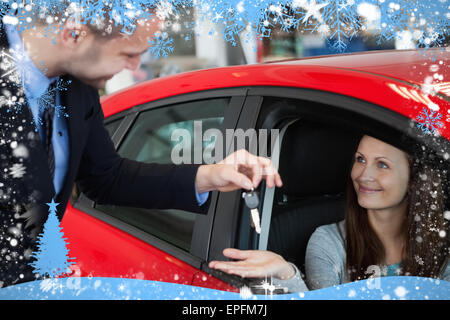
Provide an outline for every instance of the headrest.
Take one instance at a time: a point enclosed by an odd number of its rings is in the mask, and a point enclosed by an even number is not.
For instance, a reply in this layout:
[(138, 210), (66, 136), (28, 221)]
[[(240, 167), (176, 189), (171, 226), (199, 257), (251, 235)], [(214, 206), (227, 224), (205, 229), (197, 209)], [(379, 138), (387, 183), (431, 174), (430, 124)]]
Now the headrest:
[(279, 166), (279, 172), (283, 181), (282, 195), (302, 198), (329, 195), (336, 195), (345, 191), (346, 184), (349, 178), (352, 160), (360, 138), (358, 133), (334, 126), (326, 124), (315, 123), (304, 119), (300, 119), (290, 125), (286, 130), (281, 143), (281, 150)]

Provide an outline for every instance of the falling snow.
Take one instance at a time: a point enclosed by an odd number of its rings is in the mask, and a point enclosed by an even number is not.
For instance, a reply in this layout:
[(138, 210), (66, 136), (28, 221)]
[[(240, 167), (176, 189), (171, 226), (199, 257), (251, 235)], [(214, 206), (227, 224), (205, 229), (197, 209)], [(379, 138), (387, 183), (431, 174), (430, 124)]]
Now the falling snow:
[(397, 296), (398, 297), (401, 299), (405, 298), (405, 297), (408, 292), (408, 290), (404, 289), (406, 288), (402, 286), (398, 286), (394, 291), (394, 292)]
[(446, 220), (450, 220), (450, 211), (445, 211), (444, 213), (444, 217)]
[(9, 168), (9, 173), (12, 177), (13, 178), (21, 178), (25, 175), (26, 171), (26, 169), (22, 163), (15, 163), (17, 164), (13, 164), (12, 167)]
[(244, 286), (240, 288), (240, 297), (243, 299), (249, 299), (253, 296), (252, 292), (250, 288), (246, 286)]
[[(71, 4), (70, 11), (82, 16), (89, 22), (110, 31), (113, 26), (121, 25), (123, 33), (131, 34), (135, 30), (137, 19), (150, 17), (145, 9), (156, 3), (155, 15), (161, 19), (166, 19), (179, 15), (195, 5), (198, 9), (199, 18), (211, 21), (221, 30), (223, 38), (232, 45), (236, 45), (241, 33), (250, 29), (261, 38), (270, 36), (273, 29), (279, 25), (283, 31), (291, 32), (302, 28), (312, 32), (317, 32), (325, 38), (337, 52), (345, 51), (349, 42), (363, 30), (362, 20), (358, 12), (358, 6), (363, 3), (372, 4), (379, 12), (380, 22), (377, 30), (379, 43), (397, 38), (404, 32), (409, 32), (420, 48), (427, 48), (441, 45), (448, 34), (448, 8), (445, 0), (433, 1), (419, 1), (399, 0), (395, 1), (367, 0), (301, 0), (285, 1), (251, 0), (247, 1), (227, 0), (182, 1), (178, 0), (155, 1), (133, 0), (124, 1), (114, 0), (107, 1), (81, 0)], [(57, 20), (62, 1), (56, 0), (36, 0), (32, 3), (3, 0), (0, 9), (2, 17), (8, 12), (7, 5), (18, 10), (17, 19), (12, 21), (22, 31), (33, 26), (38, 15), (46, 19), (50, 29)], [(17, 90), (16, 96), (6, 90), (1, 93), (0, 106), (19, 107), (24, 103), (23, 94), (23, 84), (28, 72), (23, 69), (22, 56), (12, 48), (10, 51), (1, 51), (0, 84), (7, 82), (15, 85)], [(439, 129), (444, 127), (442, 116), (433, 104), (417, 115), (417, 126), (426, 134), (437, 134)], [(159, 33), (150, 42), (150, 53), (157, 58), (165, 57), (174, 52), (174, 40), (163, 33)], [(15, 163), (3, 172), (3, 178), (22, 178), (26, 173), (26, 167), (21, 163)], [(28, 158), (28, 149), (14, 141), (2, 139), (0, 144), (10, 143), (15, 158)], [(38, 99), (40, 109), (55, 107), (57, 116), (67, 116), (63, 106), (53, 106), (47, 93)], [(393, 291), (382, 295), (383, 300), (393, 297), (404, 299), (411, 293), (404, 285), (396, 287)], [(65, 282), (54, 280), (41, 282), (41, 289), (45, 292), (55, 292), (62, 289)], [(444, 81), (444, 76), (436, 63), (430, 66), (431, 77), (424, 82), (434, 84)], [(16, 237), (9, 239), (10, 247), (16, 247), (20, 242), (21, 226), (8, 229)], [(116, 289), (130, 297), (129, 286), (125, 283), (121, 283)], [(245, 287), (240, 290), (240, 297), (245, 299), (252, 298), (252, 292)], [(272, 284), (266, 281), (260, 287), (272, 294), (275, 288)], [(60, 82), (54, 90), (66, 91), (69, 83)], [(106, 284), (97, 279), (94, 286), (94, 290), (105, 288)], [(358, 297), (358, 291), (353, 288), (346, 292), (348, 297)], [(13, 252), (5, 252), (5, 259), (15, 258)], [(450, 221), (450, 211), (444, 211), (444, 218)], [(447, 236), (446, 231), (440, 229), (439, 234), (442, 238)], [(21, 211), (21, 207), (16, 207), (17, 215)], [(422, 243), (423, 238), (417, 237), (417, 241)], [(450, 110), (446, 120), (450, 121)], [(5, 196), (0, 189), (0, 196)]]
[(21, 145), (16, 146), (13, 151), (13, 156), (17, 158), (28, 158), (29, 154), (28, 150), (23, 144), (19, 144)]
[[(403, 37), (407, 35), (416, 42), (418, 47), (426, 49), (430, 47), (442, 45), (448, 32), (449, 11), (446, 0), (432, 1), (421, 1), (399, 0), (395, 1), (367, 0), (284, 0), (275, 2), (268, 0), (167, 0), (156, 1), (140, 0), (112, 0), (108, 1), (82, 0), (73, 3), (67, 8), (63, 7), (65, 3), (58, 0), (36, 0), (31, 3), (17, 3), (13, 0), (3, 0), (0, 11), (6, 13), (8, 4), (19, 10), (16, 18), (5, 16), (15, 23), (21, 31), (33, 26), (38, 16), (45, 20), (50, 28), (55, 23), (59, 21), (58, 17), (65, 19), (64, 14), (57, 14), (65, 11), (69, 15), (78, 15), (86, 22), (110, 32), (113, 27), (120, 27), (123, 33), (130, 34), (134, 32), (138, 20), (157, 18), (163, 20), (179, 17), (195, 7), (198, 19), (214, 23), (226, 41), (233, 45), (237, 44), (240, 33), (249, 30), (261, 37), (269, 37), (274, 27), (279, 26), (281, 30), (289, 32), (301, 29), (321, 34), (336, 51), (345, 51), (349, 42), (367, 29), (364, 20), (371, 26), (371, 31), (377, 35), (379, 43)], [(172, 52), (173, 43), (169, 40), (165, 45), (151, 51), (158, 57), (164, 57)], [(156, 8), (150, 12), (148, 8)]]

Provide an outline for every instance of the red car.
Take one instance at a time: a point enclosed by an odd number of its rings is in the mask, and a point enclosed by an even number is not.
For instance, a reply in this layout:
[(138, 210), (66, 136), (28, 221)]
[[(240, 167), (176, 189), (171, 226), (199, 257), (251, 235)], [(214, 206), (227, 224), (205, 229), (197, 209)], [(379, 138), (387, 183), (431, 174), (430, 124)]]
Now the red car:
[[(223, 248), (264, 249), (275, 251), (302, 268), (308, 238), (318, 226), (342, 220), (344, 216), (344, 191), (356, 142), (361, 133), (366, 133), (404, 149), (419, 143), (438, 165), (449, 166), (450, 142), (450, 87), (448, 74), (449, 50), (429, 50), (424, 53), (416, 51), (383, 51), (327, 56), (195, 71), (148, 81), (103, 98), (102, 102), (106, 127), (121, 156), (144, 162), (170, 163), (176, 141), (171, 140), (173, 130), (181, 128), (193, 133), (195, 122), (200, 120), (202, 133), (215, 127), (225, 134), (237, 129), (279, 129), (281, 145), (280, 152), (266, 153), (278, 167), (284, 186), (273, 191), (262, 184), (259, 189), (262, 232), (257, 235), (250, 223), (249, 212), (241, 196), (242, 190), (226, 193), (212, 192), (208, 215), (201, 215), (179, 210), (156, 210), (100, 205), (75, 190), (61, 224), (69, 243), (70, 255), (76, 258), (75, 274), (81, 276), (134, 278), (186, 284), (223, 290), (238, 291), (248, 280), (207, 269), (208, 260), (223, 259)], [(193, 141), (194, 151), (190, 158), (207, 149), (208, 141)], [(233, 152), (233, 140), (222, 142), (226, 154)]]

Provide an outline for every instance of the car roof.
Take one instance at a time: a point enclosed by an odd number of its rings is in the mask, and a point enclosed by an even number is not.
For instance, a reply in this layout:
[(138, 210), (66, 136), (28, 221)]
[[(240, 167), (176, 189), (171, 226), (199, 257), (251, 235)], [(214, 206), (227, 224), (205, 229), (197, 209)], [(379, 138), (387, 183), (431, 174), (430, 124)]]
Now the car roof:
[[(432, 107), (434, 111), (439, 110), (445, 122), (446, 117), (450, 118), (448, 63), (450, 58), (450, 51), (439, 49), (429, 49), (425, 51), (415, 50), (384, 50), (278, 61), (266, 63), (197, 70), (146, 81), (102, 98), (102, 103), (106, 117), (134, 106), (161, 99), (193, 92), (236, 87), (255, 87), (268, 86), (293, 87), (325, 91), (351, 97), (369, 102), (392, 110), (412, 119), (416, 119), (421, 110)], [(450, 125), (438, 130), (445, 138), (450, 139)]]
[[(334, 55), (323, 56), (271, 62), (280, 65), (313, 66), (311, 65), (324, 66), (341, 69), (346, 69), (379, 75), (423, 86), (431, 79), (426, 77), (432, 77), (436, 74), (443, 75), (443, 79), (448, 79), (448, 63), (450, 59), (450, 50), (438, 48), (423, 51), (415, 50), (383, 50)], [(450, 82), (440, 81), (432, 86), (434, 90), (450, 97)], [(433, 79), (435, 83), (438, 79)]]

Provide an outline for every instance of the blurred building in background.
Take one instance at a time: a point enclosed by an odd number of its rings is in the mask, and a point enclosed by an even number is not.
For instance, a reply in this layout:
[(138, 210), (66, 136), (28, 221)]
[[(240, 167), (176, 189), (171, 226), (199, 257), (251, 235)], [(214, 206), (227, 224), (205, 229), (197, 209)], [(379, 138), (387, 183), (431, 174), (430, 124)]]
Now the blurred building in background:
[(155, 57), (149, 52), (145, 53), (141, 59), (141, 65), (139, 69), (135, 71), (125, 70), (118, 74), (113, 78), (107, 82), (104, 94), (108, 94), (122, 89), (141, 81), (188, 71), (209, 68), (258, 62), (256, 48), (257, 43), (255, 38), (248, 37), (244, 40), (240, 41), (236, 41), (236, 46), (233, 46), (224, 39), (222, 30), (215, 24), (197, 20), (195, 16), (194, 10), (186, 10), (184, 15), (177, 16), (171, 15), (165, 19), (161, 26), (161, 31), (169, 38), (173, 39), (173, 52), (169, 53), (167, 57)]
[[(173, 52), (169, 53), (167, 57), (156, 58), (149, 52), (143, 55), (140, 68), (135, 71), (124, 70), (108, 82), (103, 93), (108, 94), (130, 86), (136, 83), (155, 78), (193, 70), (242, 64), (248, 64), (278, 60), (330, 54), (335, 54), (336, 50), (332, 48), (332, 44), (323, 35), (306, 30), (282, 31), (279, 26), (272, 28), (270, 36), (257, 39), (256, 35), (244, 30), (234, 46), (227, 42), (217, 24), (201, 21), (196, 18), (195, 10), (187, 10), (183, 16), (176, 16), (172, 15), (165, 19), (161, 27), (161, 32), (173, 39)], [(395, 39), (380, 42), (374, 30), (379, 27), (379, 17), (375, 8), (362, 8), (358, 12), (364, 25), (363, 31), (346, 44), (346, 52), (352, 52), (388, 49), (408, 49), (416, 47), (412, 35), (406, 32)]]

